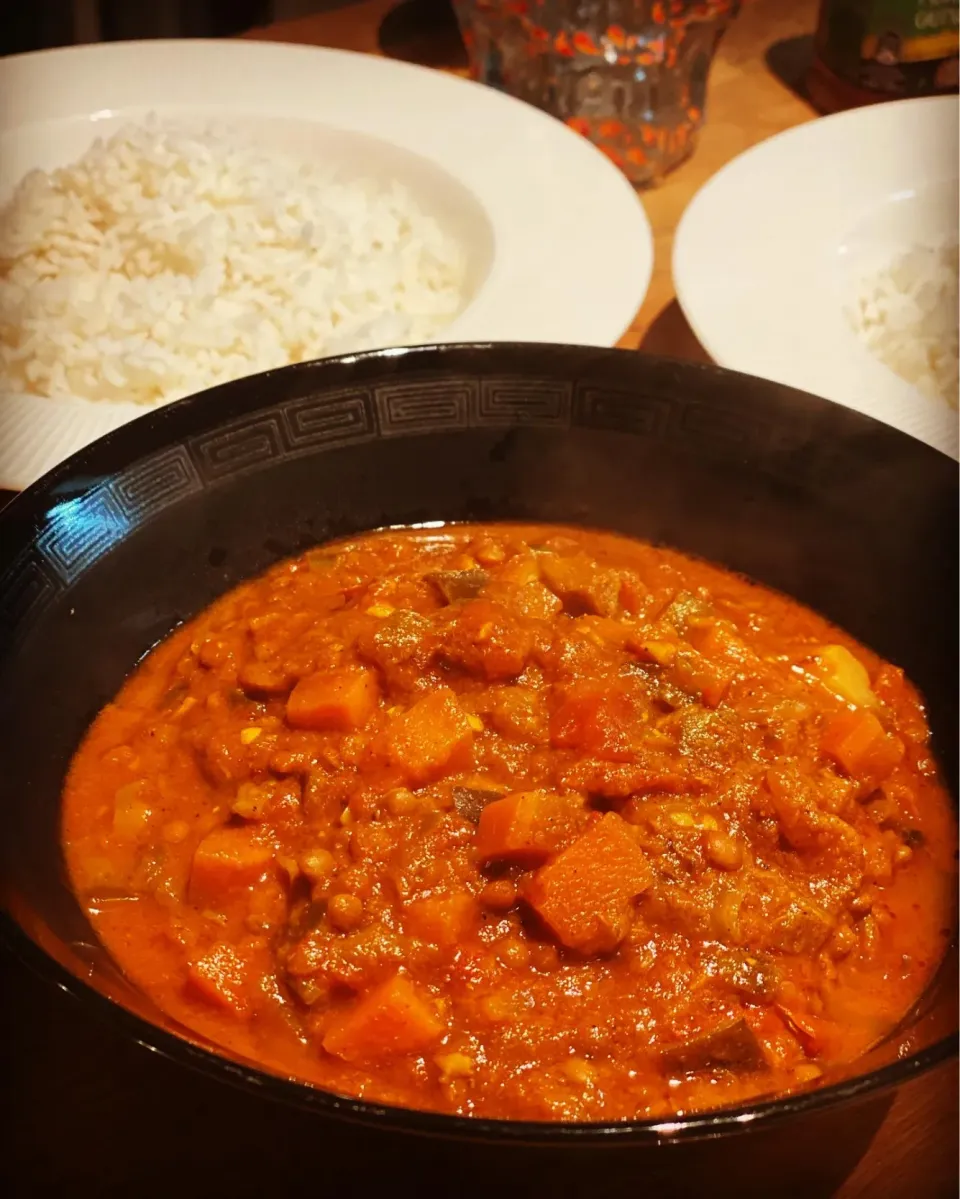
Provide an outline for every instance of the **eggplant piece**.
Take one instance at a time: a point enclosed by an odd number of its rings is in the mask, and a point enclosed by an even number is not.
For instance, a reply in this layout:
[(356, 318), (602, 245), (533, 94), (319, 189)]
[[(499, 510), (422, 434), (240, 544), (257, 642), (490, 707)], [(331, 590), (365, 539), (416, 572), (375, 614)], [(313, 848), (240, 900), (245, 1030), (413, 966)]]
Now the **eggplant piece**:
[(669, 1071), (684, 1074), (721, 1069), (731, 1070), (735, 1073), (748, 1073), (767, 1068), (767, 1062), (757, 1038), (744, 1019), (740, 1018), (699, 1037), (692, 1038), (678, 1045), (666, 1047), (661, 1051), (661, 1065)]
[(424, 576), (427, 582), (433, 585), (447, 604), (477, 597), (489, 579), (488, 572), (480, 568), (442, 571), (433, 572)]
[(480, 789), (461, 786), (453, 786), (452, 791), (455, 809), (465, 819), (473, 824), (478, 824), (482, 812), (488, 804), (502, 798), (504, 793), (500, 791)]
[(161, 698), (159, 706), (165, 710), (170, 710), (178, 708), (189, 692), (189, 683), (185, 681), (179, 681), (171, 686)]
[(752, 1002), (769, 1003), (775, 999), (780, 989), (780, 974), (772, 958), (762, 953), (740, 953), (733, 952), (718, 959), (718, 973), (728, 985), (740, 995)]

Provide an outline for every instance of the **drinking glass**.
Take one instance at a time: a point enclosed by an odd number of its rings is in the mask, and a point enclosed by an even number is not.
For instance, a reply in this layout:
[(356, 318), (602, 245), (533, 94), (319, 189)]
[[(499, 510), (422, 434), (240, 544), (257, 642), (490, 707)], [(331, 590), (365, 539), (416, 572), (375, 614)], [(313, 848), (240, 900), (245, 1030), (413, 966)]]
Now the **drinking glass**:
[(720, 38), (740, 6), (737, 0), (506, 0), (452, 0), (468, 53), (472, 77), (546, 110), (595, 143), (637, 185), (655, 183), (692, 153), (703, 118), (707, 77)]

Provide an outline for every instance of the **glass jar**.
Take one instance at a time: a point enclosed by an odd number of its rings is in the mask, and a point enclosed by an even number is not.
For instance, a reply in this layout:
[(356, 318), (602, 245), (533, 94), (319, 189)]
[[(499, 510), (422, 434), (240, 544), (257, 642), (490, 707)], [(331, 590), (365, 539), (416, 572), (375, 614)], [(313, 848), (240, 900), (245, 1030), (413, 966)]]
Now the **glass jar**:
[(958, 91), (958, 51), (960, 40), (957, 0), (822, 0), (815, 44), (815, 56), (807, 78), (807, 91), (819, 111), (831, 112), (879, 101)]
[(556, 0), (453, 0), (467, 49), (472, 77), (548, 111), (594, 142), (638, 185), (656, 182), (691, 154), (704, 116), (707, 75), (721, 36), (738, 9), (740, 0)]

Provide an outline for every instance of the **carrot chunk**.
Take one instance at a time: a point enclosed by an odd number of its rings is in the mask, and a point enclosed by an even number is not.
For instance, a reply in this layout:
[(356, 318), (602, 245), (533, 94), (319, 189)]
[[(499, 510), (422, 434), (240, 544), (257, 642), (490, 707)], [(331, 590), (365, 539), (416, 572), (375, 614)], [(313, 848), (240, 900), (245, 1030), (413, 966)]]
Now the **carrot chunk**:
[(608, 813), (585, 834), (536, 873), (526, 891), (526, 899), (562, 944), (583, 954), (590, 955), (612, 951), (628, 932), (632, 901), (651, 884), (652, 874), (643, 852), (633, 839), (625, 822), (614, 813)]
[(369, 992), (339, 1021), (329, 1028), (323, 1040), (323, 1047), (329, 1053), (350, 1062), (379, 1059), (424, 1051), (444, 1033), (444, 1026), (424, 1000), (420, 998), (411, 982), (402, 975), (397, 975)]
[(833, 1026), (827, 1021), (805, 1012), (796, 1012), (777, 1002), (775, 1008), (786, 1025), (794, 1035), (807, 1055), (813, 1057), (821, 1055), (830, 1045), (831, 1035), (834, 1031)]
[(409, 709), (392, 720), (386, 734), (386, 756), (389, 763), (400, 771), (411, 785), (420, 785), (433, 781), (448, 771), (468, 767), (470, 760), (474, 731), (465, 713), (459, 706), (450, 688), (441, 687), (417, 702)]
[(874, 785), (884, 780), (902, 760), (905, 746), (899, 739), (886, 733), (877, 717), (868, 710), (842, 712), (828, 723), (822, 736), (821, 745), (824, 753), (838, 764), (844, 772), (853, 777)]
[(249, 964), (231, 945), (217, 944), (211, 951), (188, 965), (188, 989), (198, 996), (214, 1006), (241, 1015), (246, 1011), (249, 1003)]
[(409, 905), (404, 911), (404, 931), (430, 944), (447, 947), (455, 946), (468, 935), (477, 915), (476, 901), (468, 894), (459, 893), (445, 896), (435, 896), (417, 901)]
[(583, 813), (583, 804), (577, 799), (541, 791), (516, 792), (486, 805), (480, 815), (476, 839), (476, 848), (481, 864), (499, 859), (525, 865), (538, 865), (562, 847), (576, 827), (576, 818)]
[(272, 860), (273, 851), (270, 846), (254, 839), (249, 828), (217, 828), (201, 841), (194, 854), (190, 878), (190, 894), (193, 902), (203, 905), (215, 902), (231, 892), (250, 885), (258, 880)]
[(512, 679), (522, 672), (532, 648), (533, 638), (530, 628), (501, 604), (485, 599), (475, 599), (467, 602), (456, 612), (445, 632), (443, 642), (443, 657), (473, 674), (479, 674), (491, 681)]
[(575, 749), (609, 760), (629, 760), (634, 756), (636, 740), (641, 729), (642, 718), (631, 696), (615, 684), (608, 685), (585, 681), (568, 687), (550, 716), (550, 739), (554, 747)]
[(290, 694), (286, 707), (286, 720), (292, 727), (301, 729), (350, 731), (364, 727), (379, 703), (379, 689), (375, 672), (364, 668), (349, 668), (341, 670), (317, 672), (301, 679)]

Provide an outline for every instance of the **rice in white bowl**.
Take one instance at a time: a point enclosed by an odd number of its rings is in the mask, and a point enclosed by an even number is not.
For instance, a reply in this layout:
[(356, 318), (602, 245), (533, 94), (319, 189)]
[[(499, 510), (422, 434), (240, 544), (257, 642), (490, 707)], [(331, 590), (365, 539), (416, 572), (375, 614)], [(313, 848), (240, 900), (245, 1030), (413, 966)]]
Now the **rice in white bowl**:
[(852, 324), (868, 348), (893, 371), (931, 398), (944, 400), (954, 407), (958, 405), (958, 244), (954, 243), (935, 246), (916, 246), (901, 254), (886, 268), (864, 280), (849, 314)]
[(456, 316), (463, 304), (466, 263), (463, 249), (399, 182), (341, 178), (334, 168), (248, 143), (230, 130), (176, 126), (151, 120), (96, 143), (73, 165), (48, 173), (36, 171), (25, 177), (0, 217), (0, 391), (164, 403), (233, 378), (330, 354), (431, 340)]

